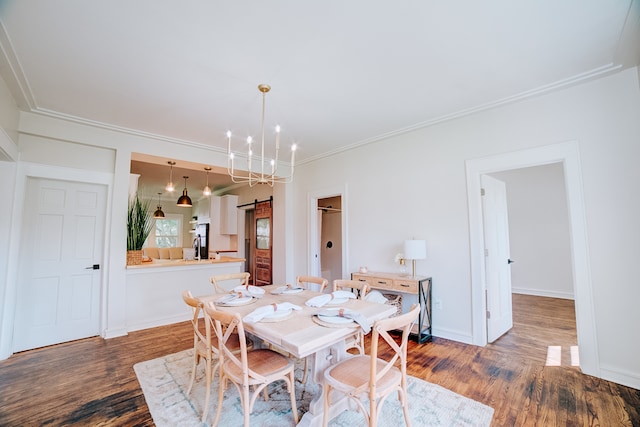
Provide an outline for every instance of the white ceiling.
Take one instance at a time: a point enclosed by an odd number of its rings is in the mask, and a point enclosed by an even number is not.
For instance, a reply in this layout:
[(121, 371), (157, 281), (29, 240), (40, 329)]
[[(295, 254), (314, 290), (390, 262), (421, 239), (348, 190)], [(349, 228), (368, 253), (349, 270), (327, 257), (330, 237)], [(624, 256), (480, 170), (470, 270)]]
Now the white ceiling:
[(640, 54), (640, 17), (638, 0), (511, 0), (413, 1), (349, 0), (309, 1), (119, 0), (0, 0), (1, 43), (0, 71), (22, 109), (63, 118), (226, 150), (225, 132), (229, 129), (239, 138), (233, 142), (239, 150), (246, 135), (259, 136), (261, 98), (256, 85), (267, 82), (273, 88), (267, 97), (267, 126), (282, 125), (282, 146), (298, 143), (297, 159), (303, 162), (409, 130), (638, 65)]

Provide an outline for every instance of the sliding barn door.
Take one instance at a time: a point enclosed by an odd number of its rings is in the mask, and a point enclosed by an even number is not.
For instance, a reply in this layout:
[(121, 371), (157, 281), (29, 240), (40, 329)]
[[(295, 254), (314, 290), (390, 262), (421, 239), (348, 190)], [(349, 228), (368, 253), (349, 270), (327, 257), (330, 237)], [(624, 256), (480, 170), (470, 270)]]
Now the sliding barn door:
[(266, 202), (256, 203), (254, 211), (255, 227), (256, 237), (255, 241), (256, 245), (254, 252), (254, 269), (253, 276), (255, 285), (260, 286), (272, 284), (272, 211), (271, 200)]

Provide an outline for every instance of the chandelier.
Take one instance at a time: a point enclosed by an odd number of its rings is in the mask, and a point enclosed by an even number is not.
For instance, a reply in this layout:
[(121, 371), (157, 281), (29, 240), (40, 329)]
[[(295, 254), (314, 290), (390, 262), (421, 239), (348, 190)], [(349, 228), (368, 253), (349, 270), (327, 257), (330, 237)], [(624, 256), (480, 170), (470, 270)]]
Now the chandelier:
[[(280, 140), (280, 125), (276, 126), (275, 156), (267, 161), (265, 158), (265, 104), (266, 94), (270, 91), (271, 87), (266, 84), (261, 84), (257, 87), (262, 94), (262, 116), (261, 139), (261, 150), (258, 168), (256, 170), (252, 169), (252, 160), (253, 156), (252, 145), (253, 140), (251, 136), (247, 137), (247, 145), (248, 147), (246, 156), (236, 154), (231, 151), (231, 131), (227, 131), (228, 153), (228, 164), (227, 171), (229, 175), (234, 183), (248, 183), (250, 187), (260, 184), (267, 184), (273, 187), (275, 183), (289, 183), (293, 180), (296, 145), (294, 143), (291, 148), (291, 168), (290, 175), (285, 177), (280, 176), (276, 176), (278, 160), (278, 156)], [(247, 170), (246, 173), (235, 169), (235, 156), (246, 157)], [(268, 170), (265, 172), (265, 164), (268, 163)]]

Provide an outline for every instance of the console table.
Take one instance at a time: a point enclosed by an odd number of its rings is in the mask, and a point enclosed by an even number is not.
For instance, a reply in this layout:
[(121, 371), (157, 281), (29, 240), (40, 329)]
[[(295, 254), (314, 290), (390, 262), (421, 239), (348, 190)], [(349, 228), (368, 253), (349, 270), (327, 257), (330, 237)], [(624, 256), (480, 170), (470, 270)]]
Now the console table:
[(353, 280), (363, 281), (367, 283), (370, 288), (380, 290), (388, 290), (397, 292), (417, 295), (420, 306), (420, 313), (418, 319), (418, 324), (414, 325), (410, 337), (421, 343), (431, 340), (432, 335), (432, 310), (431, 297), (432, 277), (420, 276), (413, 277), (409, 275), (402, 275), (390, 273), (378, 272), (372, 272), (362, 273), (356, 272), (351, 275)]

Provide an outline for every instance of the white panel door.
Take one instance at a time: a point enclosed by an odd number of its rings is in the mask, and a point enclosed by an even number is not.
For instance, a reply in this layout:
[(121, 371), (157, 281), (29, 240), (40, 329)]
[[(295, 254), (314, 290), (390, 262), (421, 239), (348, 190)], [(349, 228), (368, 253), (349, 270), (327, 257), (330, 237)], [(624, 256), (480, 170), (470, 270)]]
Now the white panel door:
[(103, 241), (105, 233), (106, 187), (101, 185), (42, 179), (29, 178), (26, 187), (25, 208), (21, 235), (17, 301), (14, 329), (13, 350), (19, 351), (92, 336), (99, 335), (101, 273), (99, 268), (103, 258)]
[(493, 342), (509, 330), (512, 326), (512, 300), (509, 237), (506, 186), (503, 182), (483, 174), (481, 180), (483, 191), (482, 201), (485, 250), (487, 325), (487, 336), (489, 342)]

